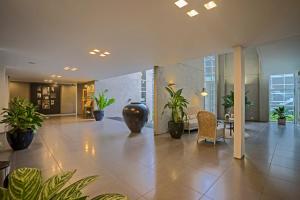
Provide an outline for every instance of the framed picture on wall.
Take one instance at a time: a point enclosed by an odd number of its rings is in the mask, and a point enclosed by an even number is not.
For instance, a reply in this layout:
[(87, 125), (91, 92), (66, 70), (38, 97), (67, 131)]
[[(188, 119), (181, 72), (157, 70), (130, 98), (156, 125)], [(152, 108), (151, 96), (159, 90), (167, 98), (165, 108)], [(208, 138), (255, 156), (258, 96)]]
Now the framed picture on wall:
[(42, 103), (42, 109), (50, 109), (50, 105), (49, 102), (50, 104), (49, 100), (43, 100)]
[(41, 86), (38, 86), (37, 89), (38, 92), (41, 92)]
[(37, 105), (41, 106), (39, 105), (41, 105), (41, 100), (37, 100)]
[(55, 87), (51, 87), (51, 92), (55, 92)]
[(55, 101), (53, 100), (50, 101), (51, 106), (53, 106), (55, 103)]
[(48, 100), (49, 98), (49, 96), (44, 96), (44, 99)]
[(50, 90), (50, 88), (48, 87), (43, 87), (42, 92), (43, 95), (48, 95)]
[(37, 93), (37, 98), (42, 98), (42, 94), (41, 93)]
[(57, 98), (56, 97), (56, 93), (51, 93), (50, 97), (53, 99)]

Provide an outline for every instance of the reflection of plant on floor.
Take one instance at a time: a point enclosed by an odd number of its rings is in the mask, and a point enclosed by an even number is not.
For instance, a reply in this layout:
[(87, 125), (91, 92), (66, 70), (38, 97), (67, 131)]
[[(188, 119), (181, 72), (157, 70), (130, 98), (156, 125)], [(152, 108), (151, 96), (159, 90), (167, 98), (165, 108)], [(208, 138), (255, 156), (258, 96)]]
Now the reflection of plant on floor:
[[(0, 188), (0, 194), (1, 200), (85, 200), (89, 197), (82, 194), (82, 189), (95, 180), (98, 176), (91, 176), (81, 179), (76, 182), (64, 187), (70, 180), (76, 171), (64, 172), (57, 175), (53, 176), (44, 182), (42, 180), (41, 171), (37, 169), (31, 168), (21, 168), (13, 171), (9, 176), (8, 189), (4, 188)], [(127, 200), (127, 197), (119, 194), (103, 194), (90, 199), (93, 200)]]

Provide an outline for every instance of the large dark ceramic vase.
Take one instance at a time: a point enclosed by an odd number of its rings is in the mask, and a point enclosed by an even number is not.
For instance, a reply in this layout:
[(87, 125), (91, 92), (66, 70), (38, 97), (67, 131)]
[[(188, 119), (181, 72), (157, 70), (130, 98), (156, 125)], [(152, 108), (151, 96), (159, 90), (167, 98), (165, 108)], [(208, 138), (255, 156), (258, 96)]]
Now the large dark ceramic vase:
[(180, 139), (184, 131), (184, 124), (183, 122), (179, 122), (177, 123), (173, 121), (169, 121), (168, 124), (168, 129), (170, 134), (172, 138), (179, 139)]
[(13, 150), (22, 150), (28, 148), (28, 147), (31, 143), (33, 139), (34, 135), (33, 130), (29, 129), (27, 131), (23, 131), (19, 130), (8, 132), (6, 133), (6, 137), (9, 144)]
[(95, 110), (94, 112), (93, 110), (93, 114), (96, 121), (101, 121), (104, 117), (104, 110)]
[(140, 133), (143, 127), (148, 120), (149, 109), (148, 108), (145, 104), (137, 102), (134, 102), (124, 107), (122, 114), (126, 124), (133, 134), (134, 133)]

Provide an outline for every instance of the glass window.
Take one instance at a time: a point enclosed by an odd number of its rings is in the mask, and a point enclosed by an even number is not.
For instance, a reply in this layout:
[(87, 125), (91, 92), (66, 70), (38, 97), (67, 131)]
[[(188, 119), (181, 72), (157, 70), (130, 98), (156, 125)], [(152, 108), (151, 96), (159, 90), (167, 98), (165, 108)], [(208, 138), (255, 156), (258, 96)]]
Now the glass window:
[(216, 56), (207, 56), (205, 57), (204, 58), (204, 81), (205, 79), (204, 86), (205, 88), (208, 93), (208, 94), (205, 98), (205, 109), (208, 111), (216, 113)]
[(269, 99), (270, 121), (276, 121), (276, 119), (272, 115), (273, 110), (278, 107), (280, 106), (284, 106), (287, 112), (288, 116), (287, 121), (293, 121), (294, 119), (294, 87), (295, 89), (294, 82), (294, 75), (292, 74), (282, 74), (278, 75), (272, 75), (270, 76), (269, 85), (270, 83)]

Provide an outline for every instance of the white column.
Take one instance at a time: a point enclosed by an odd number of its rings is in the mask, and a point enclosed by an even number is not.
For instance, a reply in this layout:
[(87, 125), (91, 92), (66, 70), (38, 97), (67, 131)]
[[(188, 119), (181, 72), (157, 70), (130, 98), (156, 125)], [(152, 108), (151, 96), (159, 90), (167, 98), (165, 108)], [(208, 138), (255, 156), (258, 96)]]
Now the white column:
[(242, 159), (244, 156), (245, 149), (244, 144), (244, 136), (245, 114), (245, 71), (244, 60), (243, 49), (241, 46), (238, 46), (234, 47), (234, 157), (238, 159)]
[[(9, 93), (8, 86), (8, 76), (6, 74), (6, 70), (4, 66), (0, 66), (0, 111), (1, 113), (3, 108), (7, 108), (8, 106)], [(0, 132), (3, 132), (4, 130), (4, 125), (2, 124), (0, 124)], [(0, 116), (0, 120), (2, 119)]]

